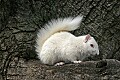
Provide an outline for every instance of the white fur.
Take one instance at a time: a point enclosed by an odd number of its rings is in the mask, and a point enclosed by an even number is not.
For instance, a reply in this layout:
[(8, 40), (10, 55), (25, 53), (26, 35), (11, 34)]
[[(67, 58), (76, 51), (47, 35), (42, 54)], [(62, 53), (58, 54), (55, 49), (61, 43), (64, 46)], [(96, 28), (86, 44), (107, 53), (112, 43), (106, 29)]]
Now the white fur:
[[(67, 18), (63, 19), (53, 20), (44, 26), (44, 29), (42, 28), (37, 35), (38, 37), (36, 43), (37, 41), (36, 50), (38, 52), (38, 56), (42, 63), (52, 65), (56, 63), (61, 61), (68, 62), (69, 62), (69, 61), (78, 63), (84, 59), (86, 57), (90, 56), (91, 54), (96, 55), (94, 54), (99, 54), (99, 51), (98, 46), (94, 38), (92, 37), (85, 43), (84, 41), (87, 35), (76, 37), (70, 33), (66, 31), (71, 31), (77, 29), (79, 26), (81, 22), (82, 18), (82, 16), (79, 16), (75, 18)], [(92, 44), (90, 43), (95, 44), (93, 45), (96, 47), (92, 48), (88, 45)], [(78, 62), (76, 61), (79, 60)]]
[(37, 41), (36, 50), (39, 54), (41, 51), (42, 46), (47, 39), (52, 35), (57, 32), (62, 31), (70, 31), (74, 30), (78, 28), (82, 20), (83, 16), (78, 16), (75, 18), (70, 17), (68, 18), (63, 18), (65, 19), (60, 18), (56, 20), (51, 20), (53, 21), (48, 22), (48, 24), (45, 24), (44, 28), (40, 29), (37, 35), (37, 38), (36, 43)]

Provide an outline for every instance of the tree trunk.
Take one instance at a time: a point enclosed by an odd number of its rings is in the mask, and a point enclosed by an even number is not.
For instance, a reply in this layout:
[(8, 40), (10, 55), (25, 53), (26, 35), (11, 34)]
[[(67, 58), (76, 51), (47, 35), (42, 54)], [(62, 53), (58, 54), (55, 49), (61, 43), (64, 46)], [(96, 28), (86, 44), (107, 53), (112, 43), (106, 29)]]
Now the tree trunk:
[[(0, 54), (0, 71), (1, 75), (0, 76), (0, 80), (4, 79), (11, 80), (41, 80), (45, 79), (46, 80), (50, 79), (51, 80), (55, 79), (56, 80), (60, 79), (61, 80), (86, 80), (90, 79), (94, 80), (105, 79), (112, 79), (110, 80), (120, 79), (120, 68), (119, 70), (120, 64), (120, 11), (120, 1), (118, 0), (0, 0)], [(37, 59), (35, 49), (34, 47), (36, 38), (36, 34), (37, 32), (47, 21), (61, 17), (75, 16), (83, 14), (84, 16), (83, 21), (78, 29), (73, 32), (72, 33), (77, 36), (78, 36), (90, 33), (97, 41), (99, 45), (100, 50), (100, 54), (99, 56), (89, 57), (86, 62), (83, 62), (79, 64), (67, 64), (63, 66), (59, 66), (57, 67), (53, 66), (49, 66), (41, 64), (39, 60)]]

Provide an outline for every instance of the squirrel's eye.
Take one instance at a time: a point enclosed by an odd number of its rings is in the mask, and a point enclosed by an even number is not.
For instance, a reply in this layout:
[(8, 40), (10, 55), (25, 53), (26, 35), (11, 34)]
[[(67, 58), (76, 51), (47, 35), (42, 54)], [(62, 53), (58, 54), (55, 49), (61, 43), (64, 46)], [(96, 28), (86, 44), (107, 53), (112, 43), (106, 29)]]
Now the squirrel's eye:
[(92, 44), (89, 45), (93, 48), (94, 48), (94, 45)]

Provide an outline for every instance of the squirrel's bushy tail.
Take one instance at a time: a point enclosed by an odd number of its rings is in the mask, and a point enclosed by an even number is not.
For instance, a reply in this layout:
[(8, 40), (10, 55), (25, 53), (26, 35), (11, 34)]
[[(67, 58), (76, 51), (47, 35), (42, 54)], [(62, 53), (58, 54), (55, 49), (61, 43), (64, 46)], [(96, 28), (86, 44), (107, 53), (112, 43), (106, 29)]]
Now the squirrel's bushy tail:
[(62, 31), (71, 31), (77, 29), (79, 27), (82, 20), (83, 16), (78, 16), (74, 18), (73, 17), (65, 18), (64, 19), (60, 18), (56, 20), (53, 20), (49, 22), (46, 24), (45, 24), (44, 28), (40, 29), (37, 35), (37, 39), (36, 42), (37, 42), (36, 46), (36, 50), (39, 54), (41, 51), (42, 46), (47, 39), (52, 35), (57, 32)]

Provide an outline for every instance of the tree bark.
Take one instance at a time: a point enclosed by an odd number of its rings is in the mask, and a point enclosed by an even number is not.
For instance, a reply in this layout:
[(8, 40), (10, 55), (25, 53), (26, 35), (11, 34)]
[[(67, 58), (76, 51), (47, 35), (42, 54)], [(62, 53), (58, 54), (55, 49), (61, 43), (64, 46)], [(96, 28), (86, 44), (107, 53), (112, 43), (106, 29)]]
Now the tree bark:
[[(21, 80), (41, 80), (45, 79), (46, 80), (50, 79), (53, 80), (53, 79), (58, 80), (58, 79), (63, 80), (74, 80), (72, 79), (78, 80), (93, 79), (91, 80), (108, 79), (120, 79), (119, 74), (120, 76), (120, 61), (119, 63), (120, 57), (120, 1), (118, 0), (0, 0), (0, 66), (0, 71), (1, 75), (0, 76), (0, 80), (4, 79)], [(82, 62), (81, 64), (65, 64), (67, 65), (57, 67), (44, 65), (40, 63), (36, 56), (35, 48), (34, 48), (37, 31), (48, 21), (52, 19), (55, 19), (61, 17), (65, 17), (81, 15), (81, 14), (84, 15), (83, 21), (78, 29), (72, 32), (74, 35), (78, 36), (90, 33), (97, 41), (99, 45), (100, 50), (100, 54), (99, 56), (89, 57), (86, 62)]]

